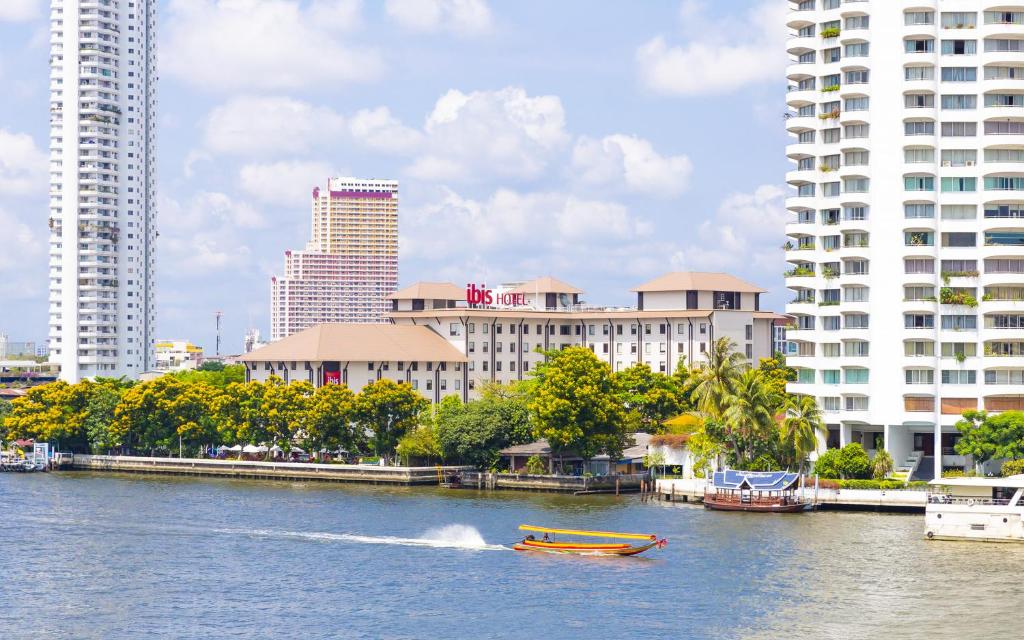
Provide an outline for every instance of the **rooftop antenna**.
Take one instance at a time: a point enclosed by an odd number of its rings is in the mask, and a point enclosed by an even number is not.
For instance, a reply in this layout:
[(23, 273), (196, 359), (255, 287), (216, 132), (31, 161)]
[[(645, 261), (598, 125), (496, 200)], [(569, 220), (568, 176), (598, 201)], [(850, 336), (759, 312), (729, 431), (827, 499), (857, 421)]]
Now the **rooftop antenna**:
[(221, 318), (223, 314), (220, 310), (215, 312), (216, 328), (216, 346), (215, 355), (218, 356), (220, 355), (221, 338)]

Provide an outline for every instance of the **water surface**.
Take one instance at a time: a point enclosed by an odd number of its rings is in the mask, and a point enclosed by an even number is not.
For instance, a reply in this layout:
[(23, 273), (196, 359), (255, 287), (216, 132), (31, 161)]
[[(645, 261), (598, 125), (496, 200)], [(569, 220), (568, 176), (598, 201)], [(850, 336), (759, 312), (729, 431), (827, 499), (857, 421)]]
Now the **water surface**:
[[(0, 544), (6, 568), (0, 579), (0, 635), (9, 638), (77, 637), (82, 638), (546, 638), (866, 638), (1013, 637), (1024, 614), (1024, 546), (924, 541), (923, 516), (827, 512), (803, 515), (720, 514), (683, 504), (641, 503), (636, 496), (569, 496), (428, 488), (392, 488), (310, 483), (177, 479), (78, 473), (0, 474)], [(519, 523), (657, 533), (670, 539), (668, 548), (636, 558), (568, 557), (510, 551)]]

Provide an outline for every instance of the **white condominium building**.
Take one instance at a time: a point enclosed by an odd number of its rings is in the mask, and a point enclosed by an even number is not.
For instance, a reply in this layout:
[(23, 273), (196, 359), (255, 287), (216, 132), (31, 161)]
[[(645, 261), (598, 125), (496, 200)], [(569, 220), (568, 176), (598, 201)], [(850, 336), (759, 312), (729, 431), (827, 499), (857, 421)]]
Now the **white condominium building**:
[(753, 367), (772, 354), (775, 313), (760, 310), (760, 288), (729, 275), (718, 273), (670, 273), (634, 288), (637, 304), (629, 307), (593, 306), (582, 301), (583, 290), (551, 277), (489, 288), (481, 284), (461, 287), (451, 283), (418, 283), (390, 295), (392, 325), (364, 329), (344, 324), (317, 326), (244, 355), (249, 379), (263, 380), (273, 374), (285, 380), (307, 380), (317, 386), (334, 382), (347, 383), (354, 391), (379, 378), (407, 381), (434, 402), (447, 395), (457, 395), (464, 400), (475, 398), (481, 382), (510, 382), (524, 379), (545, 357), (540, 351), (578, 346), (589, 348), (616, 372), (642, 362), (655, 371), (671, 374), (681, 363), (703, 362), (713, 342), (722, 336), (731, 339)]
[(61, 378), (72, 382), (98, 375), (134, 377), (153, 366), (155, 201), (156, 0), (51, 0), (50, 113), (50, 206), (49, 339), (51, 360), (61, 365)]
[(788, 362), (800, 372), (791, 392), (815, 395), (827, 413), (831, 447), (859, 441), (869, 450), (884, 446), (900, 466), (913, 468), (923, 479), (971, 462), (955, 454), (956, 423), (963, 411), (973, 409), (1003, 410), (1024, 408), (1024, 179), (1024, 3), (963, 0), (806, 0), (789, 2), (787, 129), (793, 138), (785, 153), (794, 164), (786, 179), (790, 185), (786, 284), (795, 294), (786, 311), (797, 319), (787, 336), (796, 349)]
[(390, 180), (365, 180), (354, 178), (331, 178), (326, 189), (314, 188), (312, 196), (312, 237), (304, 251), (286, 251), (284, 275), (272, 279), (271, 306), (271, 340), (277, 340), (317, 324), (328, 323), (377, 323), (386, 321), (385, 315), (390, 306), (386, 297), (397, 289), (398, 275), (398, 182)]

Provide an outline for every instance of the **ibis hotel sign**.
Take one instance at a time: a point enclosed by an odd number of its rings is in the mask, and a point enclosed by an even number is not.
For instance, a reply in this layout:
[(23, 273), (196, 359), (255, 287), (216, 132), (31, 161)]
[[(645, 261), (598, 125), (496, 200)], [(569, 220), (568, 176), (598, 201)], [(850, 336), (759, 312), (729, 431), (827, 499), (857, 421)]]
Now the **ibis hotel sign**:
[(491, 306), (514, 307), (527, 306), (526, 298), (524, 293), (516, 293), (504, 290), (487, 288), (486, 285), (467, 284), (466, 289), (466, 300), (469, 305)]

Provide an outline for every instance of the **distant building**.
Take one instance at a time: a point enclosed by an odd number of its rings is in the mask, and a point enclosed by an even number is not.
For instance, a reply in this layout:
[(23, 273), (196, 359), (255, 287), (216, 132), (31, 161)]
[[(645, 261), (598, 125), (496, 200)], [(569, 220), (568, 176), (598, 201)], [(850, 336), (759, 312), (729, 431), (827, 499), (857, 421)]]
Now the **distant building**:
[(31, 357), (36, 356), (36, 343), (31, 341), (11, 341), (7, 334), (0, 334), (0, 359), (8, 358)]
[(390, 180), (365, 180), (354, 178), (330, 178), (326, 189), (314, 188), (312, 195), (312, 238), (303, 251), (286, 251), (283, 276), (271, 278), (271, 340), (278, 340), (312, 326), (325, 323), (385, 323), (389, 305), (387, 296), (396, 290), (398, 279), (398, 182)]
[(203, 349), (185, 340), (164, 340), (156, 343), (155, 347), (156, 361), (156, 369), (161, 371), (193, 369), (198, 367), (203, 358)]
[(791, 341), (787, 340), (787, 327), (792, 325), (795, 320), (791, 317), (775, 319), (773, 327), (774, 334), (773, 343), (773, 354), (781, 353), (786, 356), (795, 355), (797, 352), (795, 343)]
[(246, 333), (244, 339), (244, 344), (243, 353), (249, 353), (256, 349), (266, 346), (267, 342), (263, 340), (259, 329), (251, 328)]

